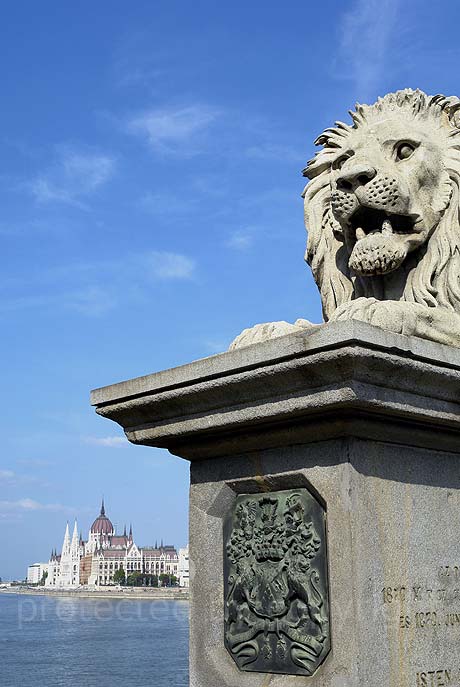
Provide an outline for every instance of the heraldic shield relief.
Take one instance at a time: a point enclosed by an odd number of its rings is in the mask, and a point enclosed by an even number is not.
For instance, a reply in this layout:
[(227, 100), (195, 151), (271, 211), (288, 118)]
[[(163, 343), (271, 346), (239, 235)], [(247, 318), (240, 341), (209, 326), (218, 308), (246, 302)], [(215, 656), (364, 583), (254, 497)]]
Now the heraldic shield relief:
[(325, 509), (305, 487), (295, 490), (243, 495), (238, 496), (232, 512), (225, 524), (224, 538), (225, 608), (225, 642), (228, 650), (241, 671), (249, 671), (311, 676), (323, 662), (330, 650), (330, 637)]

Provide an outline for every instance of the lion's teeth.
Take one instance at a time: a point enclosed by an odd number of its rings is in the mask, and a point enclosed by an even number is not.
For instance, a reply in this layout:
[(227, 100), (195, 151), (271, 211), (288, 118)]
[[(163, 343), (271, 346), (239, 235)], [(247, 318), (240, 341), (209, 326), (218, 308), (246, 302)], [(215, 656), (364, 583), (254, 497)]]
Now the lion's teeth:
[(388, 236), (393, 234), (393, 230), (392, 227), (391, 222), (388, 218), (384, 220), (381, 231), (383, 235)]
[(356, 231), (356, 240), (360, 240), (364, 238), (366, 235), (365, 231), (361, 228), (357, 228)]

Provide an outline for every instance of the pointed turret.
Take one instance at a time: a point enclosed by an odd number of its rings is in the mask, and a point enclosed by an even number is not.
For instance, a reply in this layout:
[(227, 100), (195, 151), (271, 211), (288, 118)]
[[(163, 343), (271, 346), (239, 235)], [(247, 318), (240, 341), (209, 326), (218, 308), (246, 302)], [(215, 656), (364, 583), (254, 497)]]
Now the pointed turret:
[(100, 516), (105, 516), (105, 509), (104, 498), (102, 498), (101, 510), (100, 511)]
[(75, 551), (78, 547), (79, 540), (78, 537), (78, 530), (77, 523), (76, 519), (75, 519), (73, 532), (71, 544), (71, 549)]
[(129, 536), (129, 540), (132, 542), (133, 540), (132, 525), (130, 524)]
[(126, 528), (126, 524), (124, 525), (124, 529), (123, 536), (126, 537), (127, 535)]
[(67, 521), (66, 528), (63, 542), (62, 551), (62, 555), (64, 555), (70, 551), (70, 542), (69, 525)]

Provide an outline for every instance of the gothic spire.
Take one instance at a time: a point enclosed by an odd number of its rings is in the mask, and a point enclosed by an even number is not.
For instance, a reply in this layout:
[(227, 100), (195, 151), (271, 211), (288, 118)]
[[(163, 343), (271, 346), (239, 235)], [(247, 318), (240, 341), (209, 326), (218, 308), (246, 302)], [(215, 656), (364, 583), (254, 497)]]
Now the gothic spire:
[(105, 510), (104, 497), (102, 497), (102, 501), (100, 514), (101, 516), (105, 516)]
[(68, 521), (67, 521), (62, 550), (62, 554), (64, 554), (70, 550), (70, 540), (69, 525)]
[(77, 520), (75, 519), (72, 538), (71, 543), (71, 550), (75, 553), (78, 549), (78, 531)]

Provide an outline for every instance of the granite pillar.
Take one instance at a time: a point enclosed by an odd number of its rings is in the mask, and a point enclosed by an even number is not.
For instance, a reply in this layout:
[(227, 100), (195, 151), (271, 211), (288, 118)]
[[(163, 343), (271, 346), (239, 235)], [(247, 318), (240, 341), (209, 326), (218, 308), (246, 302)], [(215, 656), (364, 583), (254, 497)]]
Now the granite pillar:
[[(356, 321), (334, 323), (215, 356), (177, 368), (94, 390), (91, 399), (99, 414), (119, 423), (132, 443), (166, 448), (191, 463), (190, 509), (191, 611), (190, 684), (195, 687), (438, 687), (460, 685), (460, 350), (427, 341), (396, 335)], [(317, 581), (325, 585), (315, 597), (314, 585), (306, 596), (294, 591), (293, 557), (273, 583), (285, 582), (279, 593), (287, 605), (295, 602), (295, 615), (287, 622), (281, 611), (260, 610), (253, 599), (229, 595), (228, 546), (239, 503), (258, 513), (265, 527), (277, 508), (282, 527), (270, 546), (260, 544), (251, 575), (259, 564), (281, 571), (283, 540), (300, 510), (299, 499), (317, 506), (309, 574), (314, 568)], [(229, 630), (233, 611), (250, 630), (246, 644), (237, 642), (233, 656)], [(300, 629), (315, 638), (305, 650), (293, 629), (296, 617)], [(306, 514), (300, 524), (308, 529), (315, 517)], [(320, 568), (319, 555), (324, 555), (326, 568)], [(258, 636), (250, 636), (260, 624)]]

